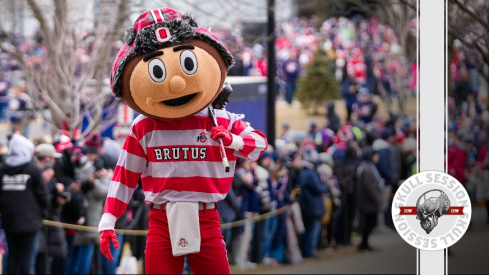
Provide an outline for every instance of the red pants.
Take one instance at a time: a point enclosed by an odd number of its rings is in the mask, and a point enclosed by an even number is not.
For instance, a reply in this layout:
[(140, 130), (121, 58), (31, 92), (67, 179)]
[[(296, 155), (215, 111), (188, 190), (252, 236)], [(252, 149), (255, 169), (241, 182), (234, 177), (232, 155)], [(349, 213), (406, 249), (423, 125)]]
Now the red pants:
[[(230, 274), (230, 270), (225, 245), (220, 227), (219, 216), (217, 209), (199, 210), (199, 219), (201, 239), (201, 247), (200, 252), (187, 255), (189, 264), (194, 274)], [(149, 230), (147, 236), (147, 240), (145, 257), (146, 271), (147, 274), (182, 274), (184, 266), (184, 256), (180, 256), (174, 257), (172, 253), (166, 210), (153, 209), (150, 213), (149, 218)]]

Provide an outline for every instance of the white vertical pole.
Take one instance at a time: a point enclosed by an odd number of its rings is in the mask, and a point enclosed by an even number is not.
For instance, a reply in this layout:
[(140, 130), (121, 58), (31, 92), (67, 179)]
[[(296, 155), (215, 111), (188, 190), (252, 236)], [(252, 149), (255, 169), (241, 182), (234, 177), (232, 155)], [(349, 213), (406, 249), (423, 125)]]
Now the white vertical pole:
[[(445, 35), (444, 25), (445, 13), (444, 0), (420, 0), (420, 89), (419, 93), (420, 107), (420, 153), (419, 162), (421, 171), (433, 170), (444, 172), (444, 165), (445, 131), (444, 126), (445, 102), (444, 77), (445, 73), (444, 68), (444, 47)], [(418, 257), (420, 272), (421, 275), (433, 274), (433, 275), (444, 274), (445, 269), (444, 250), (436, 251), (425, 251), (421, 250)]]

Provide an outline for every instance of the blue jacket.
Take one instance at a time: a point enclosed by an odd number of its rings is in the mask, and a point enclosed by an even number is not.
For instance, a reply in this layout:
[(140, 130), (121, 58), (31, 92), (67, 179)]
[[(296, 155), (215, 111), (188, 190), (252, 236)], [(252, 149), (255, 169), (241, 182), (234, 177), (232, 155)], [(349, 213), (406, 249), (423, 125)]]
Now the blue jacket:
[(394, 171), (392, 166), (392, 162), (390, 152), (389, 145), (386, 141), (379, 139), (374, 142), (372, 147), (379, 155), (379, 161), (376, 166), (381, 176), (384, 180), (386, 185), (393, 185), (394, 174), (393, 176)]
[(347, 107), (348, 106), (352, 106), (357, 101), (357, 97), (356, 93), (353, 93), (353, 94), (349, 92), (349, 86), (353, 84), (347, 77), (343, 82), (341, 86), (341, 92), (342, 96), (346, 102)]
[(303, 168), (300, 173), (299, 180), (299, 184), (301, 188), (300, 198), (302, 214), (304, 218), (318, 218), (325, 214), (326, 210), (323, 200), (323, 194), (328, 191), (327, 185), (322, 184), (318, 174), (317, 173), (314, 168), (314, 165), (308, 162), (303, 161)]

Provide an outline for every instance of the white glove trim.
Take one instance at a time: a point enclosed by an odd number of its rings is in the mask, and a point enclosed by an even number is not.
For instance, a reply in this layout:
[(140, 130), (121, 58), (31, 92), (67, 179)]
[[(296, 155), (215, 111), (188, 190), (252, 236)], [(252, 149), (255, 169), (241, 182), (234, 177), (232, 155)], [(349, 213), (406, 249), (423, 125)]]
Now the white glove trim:
[(244, 146), (244, 142), (242, 137), (231, 133), (233, 138), (232, 139), (232, 143), (228, 146), (226, 147), (233, 149), (237, 151), (241, 150)]
[(116, 221), (117, 219), (115, 216), (109, 213), (104, 213), (99, 224), (98, 230), (99, 232), (109, 230), (114, 230)]

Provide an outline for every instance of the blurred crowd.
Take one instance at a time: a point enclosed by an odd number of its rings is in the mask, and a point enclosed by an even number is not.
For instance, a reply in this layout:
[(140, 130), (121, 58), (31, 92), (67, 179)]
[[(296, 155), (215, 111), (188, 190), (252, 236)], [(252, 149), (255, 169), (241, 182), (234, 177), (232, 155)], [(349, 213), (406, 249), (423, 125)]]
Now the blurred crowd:
[[(318, 256), (318, 249), (333, 249), (339, 246), (352, 245), (351, 237), (358, 233), (363, 236), (358, 248), (361, 252), (373, 250), (368, 239), (378, 220), (385, 227), (392, 227), (389, 210), (390, 197), (401, 181), (415, 172), (416, 156), (416, 144), (413, 125), (403, 125), (402, 119), (393, 118), (387, 121), (377, 117), (367, 124), (358, 119), (339, 126), (333, 107), (328, 115), (331, 120), (320, 128), (312, 121), (308, 131), (295, 131), (286, 123), (282, 124), (283, 133), (258, 161), (238, 160), (233, 184), (226, 199), (217, 203), (222, 223), (232, 225), (222, 231), (231, 263), (242, 269), (254, 268), (258, 262), (269, 265), (302, 262), (303, 258)], [(115, 274), (121, 255), (121, 249), (112, 248), (115, 261), (111, 263), (99, 254), (98, 233), (66, 229), (42, 224), (42, 218), (76, 225), (97, 226), (102, 214), (104, 202), (121, 147), (116, 141), (93, 134), (86, 139), (72, 138), (63, 132), (54, 137), (52, 142), (41, 138), (31, 141), (17, 133), (9, 137), (9, 147), (0, 170), (3, 186), (0, 195), (3, 229), (1, 248), (7, 273), (22, 273), (87, 274), (92, 273)], [(116, 229), (147, 229), (149, 209), (145, 204), (143, 191), (139, 184), (125, 214), (117, 221)], [(144, 259), (145, 236), (119, 236), (120, 242), (129, 242), (133, 257)], [(17, 188), (32, 188), (32, 196), (20, 197)], [(258, 218), (236, 226), (233, 222), (252, 217)], [(269, 217), (260, 216), (272, 212)]]
[(485, 201), (489, 221), (489, 156), (488, 152), (489, 144), (489, 125), (488, 92), (487, 80), (483, 82), (479, 73), (481, 65), (476, 52), (462, 46), (459, 42), (455, 40), (454, 47), (454, 56), (450, 68), (451, 78), (450, 85), (451, 89), (448, 101), (448, 134), (447, 171), (465, 186), (474, 203)]
[(403, 180), (416, 172), (416, 152), (415, 127), (411, 125), (403, 125), (403, 120), (394, 116), (389, 121), (376, 116), (371, 122), (366, 123), (357, 118), (348, 123), (340, 125), (333, 107), (327, 117), (336, 119), (327, 120), (326, 124), (320, 127), (312, 120), (307, 132), (292, 129), (288, 123), (282, 124), (282, 134), (256, 162), (243, 160), (239, 161), (231, 190), (226, 199), (218, 204), (223, 223), (231, 222), (268, 213), (277, 209), (287, 206), (285, 213), (255, 222), (250, 221), (239, 227), (223, 230), (231, 262), (242, 268), (252, 268), (258, 263), (273, 265), (287, 262), (293, 264), (301, 262), (303, 258), (318, 257), (318, 249), (334, 249), (339, 246), (352, 245), (352, 236), (361, 234), (362, 238), (357, 249), (361, 251), (370, 251), (376, 249), (369, 242), (369, 237), (374, 227), (378, 224), (384, 228), (393, 228), (390, 212), (391, 197)]
[[(25, 74), (20, 65), (12, 56), (4, 52), (0, 51), (0, 123), (10, 123), (12, 132), (19, 131), (25, 136), (29, 136), (29, 124), (37, 118), (35, 109), (46, 108), (48, 103), (45, 99), (33, 99), (26, 83)], [(0, 42), (4, 48), (11, 50), (15, 47), (24, 57), (27, 65), (32, 66), (32, 68), (39, 69), (47, 50), (42, 42), (42, 36), (39, 32), (33, 39), (28, 39), (24, 37), (19, 33), (14, 33), (12, 36), (13, 41), (9, 41), (6, 37), (0, 34)]]
[[(117, 262), (111, 262), (102, 257), (94, 257), (98, 252), (98, 232), (78, 231), (43, 225), (42, 219), (78, 225), (97, 227), (100, 220), (112, 175), (122, 148), (115, 140), (103, 139), (97, 134), (81, 142), (66, 135), (57, 135), (53, 143), (41, 138), (32, 142), (17, 132), (9, 137), (9, 149), (3, 157), (1, 169), (2, 189), (0, 193), (0, 206), (2, 213), (2, 245), (4, 274), (43, 274), (47, 273), (62, 274), (87, 274), (91, 273), (115, 274)], [(131, 227), (124, 215), (116, 224), (120, 227)], [(113, 249), (117, 258), (121, 249)], [(33, 192), (14, 192), (28, 189)]]
[[(25, 136), (29, 136), (29, 125), (38, 117), (40, 112), (45, 112), (44, 117), (51, 117), (48, 113), (49, 102), (47, 97), (41, 96), (33, 91), (32, 81), (28, 81), (25, 69), (13, 56), (0, 50), (0, 123), (10, 123), (12, 132), (19, 131)], [(3, 48), (16, 52), (23, 58), (25, 65), (31, 70), (42, 75), (46, 75), (49, 68), (42, 64), (46, 63), (48, 52), (46, 48), (42, 31), (38, 30), (33, 37), (26, 37), (18, 32), (9, 33), (9, 38), (0, 32), (0, 43)], [(85, 64), (89, 63), (93, 49), (93, 34), (89, 32), (85, 32), (75, 54), (76, 67), (74, 71), (75, 76), (80, 76), (84, 69)], [(113, 46), (113, 55), (115, 55), (117, 49), (121, 47), (122, 42), (118, 41)], [(87, 100), (91, 95), (86, 92), (82, 95), (83, 100)], [(43, 123), (48, 128), (48, 122)], [(110, 72), (106, 72), (108, 77)]]
[[(387, 119), (379, 117), (371, 95), (383, 93), (395, 97), (399, 85), (397, 81), (412, 72), (406, 70), (398, 42), (390, 29), (373, 19), (348, 19), (340, 17), (324, 21), (319, 29), (316, 19), (297, 19), (277, 24), (277, 93), (282, 94), (288, 103), (292, 103), (299, 78), (320, 46), (335, 63), (335, 71), (348, 112), (346, 123), (341, 124), (333, 101), (327, 104), (326, 125), (319, 125), (312, 121), (307, 132), (292, 129), (287, 123), (282, 124), (282, 135), (258, 161), (239, 160), (231, 190), (225, 200), (217, 204), (223, 224), (231, 224), (223, 230), (230, 262), (242, 269), (255, 268), (258, 263), (273, 265), (285, 263), (299, 264), (305, 258), (318, 256), (318, 249), (334, 249), (339, 246), (352, 245), (352, 236), (361, 235), (362, 239), (358, 246), (359, 251), (372, 251), (369, 236), (376, 225), (393, 228), (390, 213), (390, 201), (400, 182), (416, 172), (416, 152), (415, 127), (410, 118), (393, 115)], [(98, 247), (98, 233), (65, 229), (42, 224), (42, 218), (74, 225), (98, 226), (110, 181), (121, 147), (117, 142), (94, 133), (85, 139), (62, 132), (54, 136), (52, 141), (40, 139), (31, 141), (22, 136), (29, 137), (29, 122), (35, 117), (21, 69), (9, 55), (0, 54), (0, 118), (2, 122), (10, 121), (15, 134), (11, 136), (0, 173), (9, 176), (11, 188), (32, 188), (33, 196), (26, 199), (13, 196), (16, 192), (0, 192), (0, 203), (4, 233), (0, 243), (6, 273), (115, 274), (121, 258), (121, 249), (111, 247), (115, 262), (110, 262), (100, 255)], [(235, 46), (230, 44), (238, 62), (229, 75), (267, 75), (267, 59), (263, 45), (257, 44), (250, 47), (239, 43)], [(125, 214), (117, 221), (116, 229), (147, 229), (149, 209), (145, 204), (142, 189), (139, 185)], [(45, 52), (41, 36), (29, 41), (18, 35), (18, 45), (34, 68)], [(119, 236), (120, 243), (129, 242), (133, 257), (144, 259), (145, 236)], [(233, 222), (253, 217), (257, 218), (237, 225)], [(88, 48), (80, 52), (80, 60), (90, 52)], [(13, 176), (20, 174), (30, 175), (30, 179)], [(410, 88), (415, 89), (415, 79), (411, 78)], [(27, 209), (24, 205), (39, 205), (39, 209), (32, 207)], [(19, 218), (19, 209), (27, 214)]]
[[(405, 58), (400, 44), (392, 29), (382, 24), (375, 18), (354, 17), (350, 19), (343, 17), (332, 17), (318, 24), (318, 20), (313, 17), (312, 19), (300, 18), (279, 23), (276, 28), (277, 36), (276, 42), (277, 92), (281, 94), (289, 104), (293, 101), (298, 78), (303, 75), (307, 66), (313, 59), (317, 49), (321, 48), (326, 52), (328, 59), (335, 61), (335, 74), (337, 79), (342, 85), (342, 95), (347, 103), (349, 114), (357, 100), (357, 94), (377, 94), (386, 97), (394, 97), (399, 93), (405, 90), (409, 91), (407, 95), (414, 94), (416, 87), (416, 63), (410, 64)], [(239, 33), (235, 32), (218, 33), (234, 53), (237, 63), (230, 71), (229, 75), (260, 76), (267, 76), (268, 64), (264, 45), (259, 43), (247, 45)], [(414, 34), (415, 30), (414, 22), (409, 22), (409, 28)], [(363, 97), (357, 101), (371, 100)]]
[[(292, 103), (299, 78), (313, 58), (316, 50), (321, 47), (335, 64), (335, 72), (347, 110), (346, 122), (342, 123), (333, 102), (327, 102), (326, 124), (320, 125), (311, 120), (308, 131), (295, 130), (285, 121), (281, 126), (281, 134), (258, 161), (238, 160), (233, 184), (225, 200), (217, 203), (222, 223), (229, 225), (222, 230), (231, 264), (242, 269), (254, 269), (257, 264), (276, 265), (285, 263), (298, 264), (305, 258), (317, 257), (320, 250), (353, 245), (352, 237), (361, 235), (360, 243), (355, 243), (359, 251), (367, 252), (375, 249), (369, 238), (375, 226), (394, 229), (390, 212), (392, 197), (402, 181), (417, 172), (417, 155), (416, 126), (410, 117), (391, 114), (389, 118), (379, 117), (372, 95), (394, 97), (403, 90), (416, 91), (416, 65), (407, 63), (394, 32), (374, 19), (338, 17), (329, 19), (319, 24), (316, 19), (297, 18), (277, 24), (277, 91), (288, 103)], [(5, 188), (0, 192), (2, 232), (0, 240), (0, 252), (3, 256), (4, 273), (115, 274), (121, 259), (122, 246), (118, 249), (111, 247), (115, 262), (110, 262), (99, 254), (98, 233), (65, 229), (42, 224), (42, 218), (74, 225), (98, 226), (111, 178), (122, 146), (117, 142), (94, 133), (85, 139), (61, 132), (51, 140), (39, 139), (29, 141), (29, 122), (34, 119), (33, 103), (28, 95), (21, 68), (10, 56), (0, 52), (0, 122), (11, 122), (13, 131), (3, 157), (0, 173)], [(489, 116), (487, 97), (483, 97), (477, 71), (479, 67), (475, 53), (458, 46), (451, 67), (451, 94), (449, 101), (447, 171), (465, 185), (474, 201), (486, 201), (489, 222), (489, 137)], [(246, 45), (238, 32), (219, 34), (234, 53), (237, 62), (228, 75), (267, 76), (267, 58), (264, 46), (258, 43)], [(147, 229), (149, 208), (144, 202), (144, 194), (139, 183), (126, 212), (115, 224), (118, 229)], [(19, 35), (17, 44), (32, 63), (41, 62), (45, 50), (40, 36), (26, 41)], [(119, 234), (119, 241), (129, 243), (133, 257), (144, 259), (145, 236), (126, 236)], [(11, 191), (21, 188), (32, 188), (32, 196), (21, 198)], [(88, 53), (88, 49), (80, 53), (80, 60)], [(245, 218), (245, 223), (234, 224)]]

